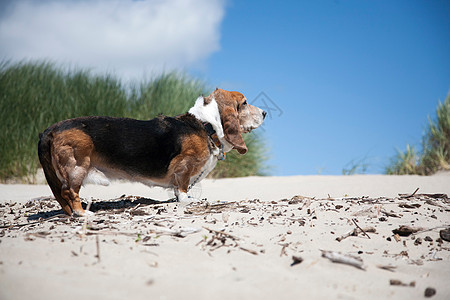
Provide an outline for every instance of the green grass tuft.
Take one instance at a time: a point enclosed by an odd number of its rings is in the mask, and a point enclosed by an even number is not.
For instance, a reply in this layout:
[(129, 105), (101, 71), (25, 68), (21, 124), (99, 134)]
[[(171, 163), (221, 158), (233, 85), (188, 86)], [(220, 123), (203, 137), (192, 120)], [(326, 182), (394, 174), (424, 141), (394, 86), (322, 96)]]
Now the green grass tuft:
[(417, 169), (419, 160), (419, 156), (417, 152), (414, 147), (408, 144), (405, 153), (397, 149), (397, 154), (391, 161), (390, 165), (386, 168), (385, 172), (390, 175), (397, 174), (395, 175), (414, 174), (418, 173)]
[(436, 120), (429, 119), (428, 129), (426, 134), (422, 139), (422, 151), (418, 152), (412, 147), (408, 145), (405, 152), (398, 151), (397, 156), (392, 159), (390, 165), (384, 170), (388, 174), (395, 174), (399, 175), (410, 174), (429, 175), (442, 170), (446, 171), (450, 170), (450, 92), (443, 103), (439, 103), (436, 112), (437, 117)]
[(244, 134), (243, 137), (249, 151), (245, 155), (241, 155), (236, 151), (231, 151), (226, 154), (226, 159), (221, 162), (220, 160), (214, 170), (210, 173), (210, 177), (214, 178), (229, 177), (261, 176), (267, 175), (268, 167), (265, 165), (268, 158), (267, 149), (262, 138), (260, 138), (259, 134), (254, 133)]
[[(167, 73), (146, 82), (125, 84), (110, 74), (94, 75), (89, 71), (77, 69), (61, 68), (50, 62), (25, 62), (13, 63), (4, 60), (0, 66), (0, 182), (20, 179), (24, 182), (33, 182), (39, 164), (37, 156), (37, 145), (39, 133), (55, 122), (73, 117), (96, 115), (150, 119), (161, 113), (172, 116), (186, 112), (200, 94), (209, 94), (205, 83), (181, 73)], [(232, 176), (245, 176), (262, 174), (265, 164), (264, 141), (256, 136), (246, 138), (249, 150), (244, 159), (232, 153), (213, 175), (217, 177)]]
[(367, 157), (363, 157), (365, 158), (351, 160), (350, 162), (346, 164), (342, 170), (342, 175), (347, 175), (364, 174), (366, 173), (369, 166), (369, 163), (367, 163)]

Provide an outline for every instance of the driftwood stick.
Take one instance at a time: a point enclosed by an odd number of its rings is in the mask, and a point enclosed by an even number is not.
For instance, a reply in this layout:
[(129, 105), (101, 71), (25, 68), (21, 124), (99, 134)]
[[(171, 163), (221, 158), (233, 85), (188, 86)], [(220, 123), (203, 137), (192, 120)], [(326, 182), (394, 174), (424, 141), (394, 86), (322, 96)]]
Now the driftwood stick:
[(239, 246), (239, 250), (240, 249), (254, 255), (258, 255), (258, 252), (254, 250), (248, 249), (241, 246)]
[(353, 218), (352, 220), (355, 225), (358, 229), (362, 231), (362, 233), (370, 239), (371, 239), (369, 235), (357, 224), (356, 219)]
[(399, 217), (402, 217), (394, 213), (388, 212), (386, 210), (382, 209), (381, 212), (382, 213), (389, 217), (401, 218)]
[(350, 265), (362, 270), (365, 270), (362, 259), (358, 257), (351, 256), (346, 254), (343, 254), (338, 252), (321, 250), (322, 254), (322, 257), (324, 257), (335, 263), (340, 263)]
[(446, 224), (448, 225), (443, 225), (435, 227), (434, 227), (427, 229), (423, 229), (419, 230), (416, 232), (415, 233), (417, 234), (425, 232), (432, 231), (436, 229), (446, 228), (449, 227), (450, 229), (450, 224)]
[(410, 198), (412, 197), (418, 192), (419, 188), (417, 188), (412, 194), (408, 195), (409, 194), (405, 195), (400, 195), (400, 198)]
[[(358, 228), (354, 228), (354, 229), (348, 232), (341, 236), (336, 238), (336, 240), (340, 242), (341, 241), (351, 236), (357, 236), (359, 232), (360, 229)], [(376, 232), (376, 229), (373, 227), (367, 227), (365, 228), (362, 229), (367, 233), (368, 232)]]
[(396, 266), (388, 265), (377, 265), (378, 268), (392, 272), (395, 272)]
[(86, 235), (123, 235), (127, 236), (134, 237), (137, 235), (136, 233), (128, 232), (115, 231), (103, 230), (96, 231), (87, 229)]
[(356, 236), (357, 232), (357, 229), (354, 229), (350, 231), (341, 236), (336, 238), (336, 240), (340, 242), (341, 241), (351, 236)]
[(435, 200), (428, 199), (424, 202), (430, 205), (436, 206), (442, 208), (446, 209), (447, 210), (450, 208), (448, 207), (447, 207), (435, 201)]

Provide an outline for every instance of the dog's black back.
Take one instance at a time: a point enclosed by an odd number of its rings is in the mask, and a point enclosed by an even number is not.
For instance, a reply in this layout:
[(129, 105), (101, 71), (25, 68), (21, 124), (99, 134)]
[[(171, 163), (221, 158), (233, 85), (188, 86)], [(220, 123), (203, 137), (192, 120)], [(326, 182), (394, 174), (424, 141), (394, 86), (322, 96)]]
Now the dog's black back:
[(109, 166), (115, 166), (119, 169), (125, 171), (131, 175), (136, 174), (152, 177), (163, 177), (167, 172), (170, 163), (174, 157), (180, 154), (184, 137), (194, 134), (206, 134), (204, 127), (196, 118), (189, 114), (185, 114), (175, 117), (168, 117), (162, 116), (146, 121), (124, 118), (102, 117), (82, 117), (68, 120), (58, 123), (57, 132), (73, 129), (79, 129), (91, 137), (96, 153), (101, 153), (103, 158)]

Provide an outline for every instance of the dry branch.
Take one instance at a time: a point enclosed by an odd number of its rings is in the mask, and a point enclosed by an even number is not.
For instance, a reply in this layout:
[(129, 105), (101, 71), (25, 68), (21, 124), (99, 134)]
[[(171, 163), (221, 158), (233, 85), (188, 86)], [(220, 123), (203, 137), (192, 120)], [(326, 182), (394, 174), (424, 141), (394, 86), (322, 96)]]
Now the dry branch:
[(419, 189), (418, 187), (412, 194), (399, 194), (400, 198), (405, 199), (409, 198), (414, 197), (417, 192)]
[(352, 221), (358, 229), (362, 231), (362, 233), (370, 239), (370, 236), (357, 224), (356, 219), (353, 218)]
[(367, 233), (368, 232), (375, 233), (376, 231), (377, 230), (373, 227), (367, 227), (363, 229), (361, 228), (356, 228), (339, 237), (336, 238), (336, 240), (340, 242), (341, 241), (351, 236), (357, 236), (362, 230)]
[(343, 254), (338, 252), (321, 250), (322, 252), (322, 257), (324, 257), (335, 263), (340, 263), (350, 265), (362, 270), (366, 270), (363, 266), (363, 262), (361, 258), (352, 256), (351, 255)]

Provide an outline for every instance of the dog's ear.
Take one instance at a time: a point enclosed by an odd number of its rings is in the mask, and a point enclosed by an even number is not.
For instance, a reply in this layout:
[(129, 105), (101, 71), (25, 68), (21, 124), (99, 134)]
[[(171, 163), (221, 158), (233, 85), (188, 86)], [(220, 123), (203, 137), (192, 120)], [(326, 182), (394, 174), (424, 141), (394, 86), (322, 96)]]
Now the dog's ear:
[(223, 109), (222, 114), (222, 122), (224, 130), (224, 134), (226, 141), (230, 143), (233, 147), (235, 149), (241, 154), (245, 154), (247, 151), (247, 147), (240, 133), (240, 127), (237, 110), (230, 106), (228, 106)]
[(205, 106), (209, 104), (212, 100), (212, 96), (210, 95), (206, 97), (204, 97), (203, 93), (201, 96), (203, 99), (203, 103)]

